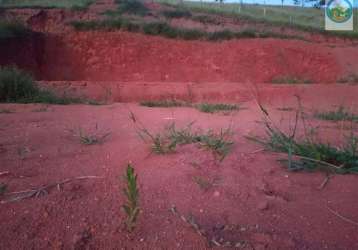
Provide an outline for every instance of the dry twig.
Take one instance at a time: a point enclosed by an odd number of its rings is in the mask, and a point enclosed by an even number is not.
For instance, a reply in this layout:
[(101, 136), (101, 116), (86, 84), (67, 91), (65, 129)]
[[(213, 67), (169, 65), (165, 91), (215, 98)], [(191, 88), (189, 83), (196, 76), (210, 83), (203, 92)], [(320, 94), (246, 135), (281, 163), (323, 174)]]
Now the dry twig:
[(60, 190), (62, 185), (76, 180), (93, 179), (102, 178), (104, 177), (94, 176), (81, 176), (79, 177), (78, 177), (66, 179), (62, 181), (50, 184), (34, 189), (19, 191), (7, 193), (6, 196), (10, 196), (10, 198), (3, 200), (0, 202), (1, 204), (13, 202), (18, 201), (25, 199), (34, 197), (38, 197), (42, 195), (47, 195), (50, 189), (57, 187), (58, 190)]

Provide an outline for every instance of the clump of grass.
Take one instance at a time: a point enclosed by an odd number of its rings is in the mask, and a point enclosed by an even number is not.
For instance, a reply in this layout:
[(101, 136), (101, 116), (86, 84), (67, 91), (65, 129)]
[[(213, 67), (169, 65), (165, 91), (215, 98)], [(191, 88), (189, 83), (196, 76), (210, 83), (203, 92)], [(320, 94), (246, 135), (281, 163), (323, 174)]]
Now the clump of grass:
[(161, 12), (161, 14), (167, 18), (188, 18), (192, 16), (191, 12), (187, 10), (183, 9), (177, 9), (173, 10), (166, 10)]
[(127, 200), (123, 207), (127, 217), (126, 220), (126, 225), (128, 232), (132, 232), (135, 227), (135, 226), (140, 210), (138, 202), (139, 198), (139, 191), (137, 185), (137, 176), (134, 171), (134, 168), (130, 165), (132, 164), (128, 164), (126, 171), (125, 179), (126, 181), (126, 187), (123, 191), (125, 195)]
[(188, 124), (186, 127), (180, 129), (176, 128), (175, 122), (166, 127), (162, 133), (153, 134), (137, 119), (133, 113), (130, 113), (130, 118), (135, 125), (139, 136), (141, 137), (144, 142), (150, 142), (153, 153), (161, 154), (174, 153), (178, 145), (193, 144), (198, 144), (202, 147), (206, 148), (212, 151), (215, 157), (222, 161), (227, 155), (232, 147), (233, 143), (230, 139), (232, 134), (230, 129), (225, 130), (221, 130), (220, 133), (214, 133), (211, 129), (205, 133), (198, 130), (193, 132), (192, 125), (193, 123)]
[(175, 100), (162, 100), (160, 101), (144, 101), (140, 102), (141, 107), (142, 106), (151, 107), (182, 107), (187, 105), (184, 102)]
[(86, 132), (81, 128), (79, 128), (78, 136), (81, 144), (88, 145), (102, 144), (105, 140), (110, 134), (109, 132), (103, 134), (103, 133), (97, 133), (98, 127), (96, 124), (96, 132), (94, 133), (90, 133)]
[(213, 113), (223, 111), (231, 111), (238, 110), (240, 107), (238, 105), (232, 104), (226, 104), (220, 103), (216, 104), (210, 103), (202, 103), (198, 105), (197, 104), (197, 109), (202, 112), (209, 113)]
[(349, 83), (354, 84), (358, 83), (358, 74), (350, 74), (337, 80), (338, 83)]
[(151, 23), (147, 23), (143, 24), (143, 33), (150, 35), (158, 35), (163, 36), (169, 38), (181, 38), (185, 40), (195, 40), (203, 38), (205, 38), (206, 34), (205, 32), (195, 29), (183, 29), (174, 27), (164, 22), (149, 22)]
[(277, 110), (286, 112), (290, 111), (294, 111), (295, 109), (291, 107), (279, 107), (281, 108), (277, 108)]
[(204, 15), (195, 15), (197, 16), (192, 16), (191, 19), (195, 21), (200, 22), (204, 24), (210, 24), (219, 25), (222, 23), (215, 18), (210, 16)]
[(211, 150), (217, 158), (221, 161), (225, 158), (230, 151), (234, 142), (229, 139), (232, 135), (230, 129), (226, 129), (228, 130), (221, 130), (220, 133), (214, 133), (213, 131), (209, 131), (205, 134), (200, 135), (197, 140), (202, 146)]
[(210, 181), (202, 177), (198, 176), (194, 176), (193, 179), (193, 180), (202, 190), (206, 191), (210, 189), (213, 185)]
[(0, 195), (1, 197), (4, 193), (5, 195), (5, 193), (7, 189), (7, 185), (4, 183), (0, 183)]
[(116, 0), (115, 2), (119, 5), (118, 10), (119, 13), (121, 14), (125, 13), (130, 14), (144, 16), (148, 13), (149, 9), (141, 2), (136, 0)]
[(315, 112), (314, 116), (319, 119), (323, 120), (336, 121), (358, 121), (358, 115), (353, 114), (348, 111), (342, 106), (341, 106), (336, 109), (338, 110), (323, 112)]
[[(311, 171), (320, 170), (329, 173), (345, 174), (350, 173), (358, 173), (358, 155), (357, 151), (358, 147), (358, 139), (352, 132), (347, 136), (343, 146), (339, 147), (334, 146), (327, 143), (320, 142), (312, 133), (308, 133), (305, 130), (305, 138), (298, 140), (296, 137), (299, 119), (303, 112), (299, 110), (296, 113), (296, 118), (294, 126), (290, 133), (286, 133), (281, 130), (270, 121), (269, 115), (266, 110), (262, 108), (266, 118), (264, 122), (266, 129), (266, 137), (264, 138), (248, 137), (262, 144), (269, 150), (279, 152), (287, 153), (288, 157), (287, 161), (288, 163), (288, 169), (294, 171), (306, 170)], [(303, 128), (307, 129), (304, 119), (302, 117)]]
[(4, 20), (0, 21), (0, 39), (4, 39), (15, 38), (25, 37), (31, 34), (33, 32), (32, 31), (19, 22), (12, 22)]
[(273, 78), (271, 82), (275, 84), (309, 84), (313, 82), (309, 79), (305, 79), (292, 75), (285, 75), (283, 76), (278, 76)]
[(47, 90), (40, 89), (35, 82), (30, 74), (29, 74), (24, 71), (20, 70), (15, 67), (0, 67), (0, 102), (7, 102), (30, 103), (41, 103), (62, 104), (77, 103), (81, 101), (73, 98), (61, 97), (63, 98), (58, 97), (51, 92)]
[(13, 111), (9, 109), (0, 109), (0, 114), (8, 114), (13, 113)]

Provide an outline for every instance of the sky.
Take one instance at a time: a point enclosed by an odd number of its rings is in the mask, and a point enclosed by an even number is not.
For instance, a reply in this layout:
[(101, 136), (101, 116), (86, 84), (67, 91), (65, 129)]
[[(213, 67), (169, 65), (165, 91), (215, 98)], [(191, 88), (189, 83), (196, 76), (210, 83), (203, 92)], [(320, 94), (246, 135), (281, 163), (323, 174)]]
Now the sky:
[[(271, 5), (281, 5), (281, 0), (243, 0), (243, 3), (254, 4), (263, 4), (265, 3)], [(293, 7), (293, 0), (284, 0), (284, 5), (292, 5)], [(224, 0), (225, 3), (236, 3), (240, 2), (240, 0)], [(205, 2), (215, 2), (215, 0), (202, 0)], [(358, 4), (358, 0), (354, 0), (355, 5), (357, 8)], [(310, 6), (310, 3), (306, 2), (305, 5), (306, 6)], [(193, 1), (201, 1), (199, 0), (190, 0)]]

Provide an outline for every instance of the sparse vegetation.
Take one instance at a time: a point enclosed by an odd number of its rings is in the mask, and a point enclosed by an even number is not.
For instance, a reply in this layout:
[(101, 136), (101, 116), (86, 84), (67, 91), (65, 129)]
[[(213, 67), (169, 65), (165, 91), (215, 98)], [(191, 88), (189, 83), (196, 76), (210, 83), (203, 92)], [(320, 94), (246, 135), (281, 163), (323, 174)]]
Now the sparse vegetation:
[(163, 16), (165, 16), (167, 18), (187, 18), (192, 16), (191, 12), (187, 10), (183, 9), (175, 9), (173, 10), (166, 10), (161, 12)]
[(132, 112), (130, 117), (136, 127), (138, 134), (144, 142), (150, 142), (153, 153), (161, 154), (174, 153), (178, 145), (183, 145), (187, 144), (198, 143), (201, 147), (206, 148), (212, 151), (215, 157), (222, 161), (227, 155), (232, 147), (233, 143), (230, 139), (232, 135), (230, 129), (225, 130), (221, 130), (220, 133), (215, 133), (211, 130), (204, 133), (199, 130), (195, 131), (192, 130), (193, 122), (181, 129), (177, 129), (175, 123), (173, 123), (168, 126), (166, 126), (164, 132), (155, 134), (151, 133), (135, 116)]
[(309, 84), (313, 82), (309, 79), (305, 79), (297, 76), (291, 75), (286, 75), (282, 76), (278, 76), (273, 78), (272, 81), (273, 84)]
[(322, 112), (316, 111), (314, 115), (316, 118), (324, 120), (335, 121), (352, 121), (357, 122), (358, 120), (358, 115), (353, 114), (348, 111), (342, 106), (341, 106), (336, 109), (338, 110)]
[(176, 100), (162, 100), (160, 101), (144, 101), (140, 102), (141, 107), (142, 106), (151, 107), (181, 107), (186, 106), (188, 105), (184, 102)]
[(7, 185), (4, 183), (0, 183), (0, 195), (1, 197), (4, 193), (5, 195), (5, 193), (7, 189)]
[(0, 114), (8, 114), (13, 113), (13, 111), (9, 109), (0, 109)]
[(5, 8), (86, 8), (95, 1), (93, 0), (55, 0), (57, 1), (51, 0), (3, 0), (1, 1), (0, 2), (0, 7)]
[(350, 74), (337, 80), (338, 83), (343, 83), (358, 84), (358, 75), (356, 74)]
[(91, 133), (90, 132), (86, 132), (81, 128), (79, 128), (78, 133), (79, 134), (77, 134), (81, 144), (88, 145), (102, 144), (105, 140), (110, 134), (109, 132), (105, 133), (102, 133), (98, 132), (98, 126), (96, 123), (95, 132)]
[(109, 31), (121, 29), (131, 32), (138, 32), (150, 35), (161, 36), (172, 39), (195, 40), (202, 40), (215, 41), (248, 38), (263, 38), (272, 37), (284, 39), (304, 39), (298, 36), (281, 34), (272, 32), (262, 32), (250, 29), (237, 32), (227, 30), (212, 32), (208, 32), (197, 29), (191, 29), (174, 27), (167, 23), (159, 21), (149, 22), (144, 22), (132, 21), (122, 17), (118, 17), (99, 21), (75, 21), (70, 23), (75, 29), (80, 31), (99, 30), (107, 30)]
[(340, 31), (336, 32), (332, 31), (326, 31), (324, 28), (324, 20), (325, 16), (324, 12), (324, 8), (320, 9), (314, 8), (302, 8), (294, 6), (284, 6), (283, 8), (279, 6), (250, 4), (230, 3), (221, 4), (217, 2), (204, 2), (186, 1), (178, 3), (177, 1), (171, 0), (158, 0), (156, 1), (167, 5), (173, 7), (181, 6), (181, 8), (185, 8), (193, 12), (198, 13), (219, 15), (231, 18), (240, 21), (249, 21), (255, 24), (265, 24), (278, 27), (287, 28), (291, 28), (309, 32), (319, 33), (332, 36), (337, 36), (351, 38), (358, 38), (357, 28), (355, 26), (353, 31)]
[(223, 111), (232, 111), (240, 109), (241, 108), (237, 105), (233, 104), (225, 104), (219, 103), (215, 104), (211, 103), (202, 103), (197, 105), (198, 110), (202, 112), (209, 113), (213, 113)]
[(0, 23), (0, 40), (5, 39), (14, 38), (18, 38), (25, 37), (31, 34), (33, 32), (32, 31), (19, 22), (12, 22), (4, 20), (1, 20)]
[(202, 190), (206, 191), (212, 187), (213, 185), (210, 181), (205, 178), (199, 176), (195, 176), (194, 175), (193, 180)]
[(196, 16), (191, 16), (191, 19), (195, 21), (200, 22), (204, 24), (208, 24), (219, 25), (222, 23), (214, 17), (213, 17), (206, 15), (194, 15)]
[(134, 168), (130, 165), (132, 164), (128, 164), (126, 171), (125, 179), (126, 181), (126, 188), (123, 190), (127, 200), (123, 207), (127, 217), (126, 220), (126, 225), (128, 232), (132, 232), (135, 226), (140, 210), (138, 202), (139, 198), (139, 191), (137, 185), (137, 176), (134, 171)]
[[(248, 137), (251, 139), (264, 145), (266, 149), (277, 152), (287, 153), (288, 157), (284, 162), (288, 162), (288, 169), (292, 171), (306, 170), (309, 171), (320, 170), (329, 173), (345, 174), (350, 173), (358, 173), (358, 138), (352, 132), (347, 136), (343, 146), (339, 147), (333, 146), (328, 143), (321, 142), (315, 135), (308, 130), (307, 124), (305, 122), (301, 108), (296, 111), (296, 118), (294, 126), (289, 133), (286, 133), (273, 124), (267, 111), (262, 106), (261, 109), (265, 116), (264, 122), (266, 129), (266, 138)], [(296, 139), (298, 124), (301, 118), (303, 123), (305, 138), (300, 140)]]
[(39, 103), (62, 104), (79, 103), (83, 101), (75, 98), (63, 97), (58, 97), (50, 91), (39, 88), (36, 83), (33, 79), (31, 75), (15, 67), (0, 67), (0, 102), (6, 102), (29, 103)]

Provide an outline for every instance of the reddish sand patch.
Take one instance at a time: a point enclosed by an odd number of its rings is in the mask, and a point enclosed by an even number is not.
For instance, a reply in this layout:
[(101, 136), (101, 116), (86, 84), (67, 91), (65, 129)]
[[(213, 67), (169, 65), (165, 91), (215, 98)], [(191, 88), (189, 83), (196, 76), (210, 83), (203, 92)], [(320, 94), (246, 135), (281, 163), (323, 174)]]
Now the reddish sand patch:
[[(326, 176), (321, 173), (290, 173), (276, 161), (280, 157), (268, 152), (257, 151), (262, 147), (243, 138), (248, 134), (263, 134), (262, 124), (256, 122), (262, 118), (254, 101), (241, 104), (247, 108), (228, 116), (205, 114), (190, 108), (152, 109), (130, 104), (116, 104), (105, 106), (72, 105), (68, 106), (48, 106), (44, 112), (32, 112), (42, 107), (38, 105), (0, 105), (16, 112), (9, 114), (0, 114), (0, 172), (9, 171), (9, 175), (0, 175), (0, 181), (7, 183), (10, 192), (37, 187), (71, 177), (90, 175), (97, 175), (105, 178), (70, 183), (64, 185), (61, 191), (54, 189), (44, 196), (7, 204), (0, 204), (1, 234), (0, 249), (44, 248), (57, 249), (160, 249), (208, 249), (207, 242), (188, 225), (169, 211), (174, 204), (185, 217), (193, 216), (198, 224), (212, 237), (226, 241), (248, 243), (244, 249), (354, 249), (358, 247), (357, 226), (352, 225), (332, 214), (328, 207), (357, 222), (357, 176), (334, 176), (324, 190), (317, 190)], [(161, 131), (164, 125), (174, 121), (179, 128), (195, 120), (194, 128), (218, 130), (232, 125), (235, 144), (232, 151), (221, 163), (216, 161), (210, 152), (193, 145), (179, 147), (177, 153), (162, 156), (151, 154), (149, 147), (138, 136), (129, 118), (129, 110), (135, 113), (151, 132)], [(125, 200), (121, 189), (124, 184), (122, 178), (127, 161), (132, 161), (138, 174), (141, 212), (136, 230), (130, 235), (123, 230), (124, 215), (120, 207)], [(80, 127), (86, 131), (94, 130), (96, 123), (100, 131), (110, 131), (111, 135), (102, 145), (82, 146), (72, 131)], [(278, 112), (276, 108), (287, 107), (294, 103), (294, 96), (288, 95), (279, 99), (270, 99), (271, 106), (266, 104), (274, 120), (280, 121), (283, 116), (282, 126), (286, 126), (295, 114), (291, 112)], [(324, 98), (324, 92), (307, 92), (301, 94), (306, 111), (315, 110), (324, 103), (325, 107), (343, 104), (333, 97)], [(340, 135), (339, 124), (326, 122), (317, 123), (331, 136)], [(205, 192), (192, 179), (198, 176), (215, 184)], [(341, 97), (356, 106), (356, 99), (348, 96)], [(347, 89), (350, 94), (357, 90)]]

